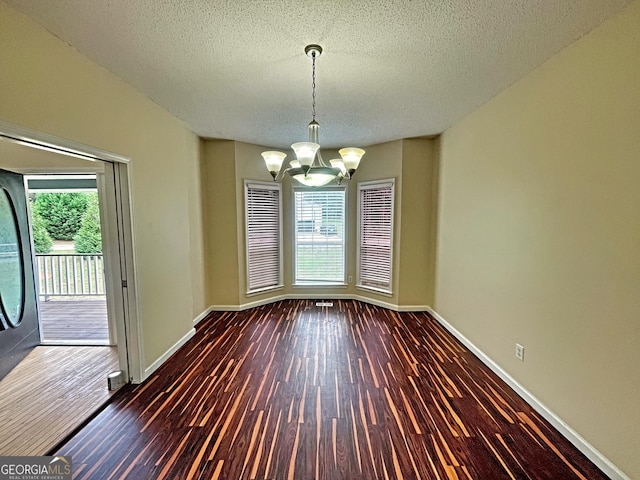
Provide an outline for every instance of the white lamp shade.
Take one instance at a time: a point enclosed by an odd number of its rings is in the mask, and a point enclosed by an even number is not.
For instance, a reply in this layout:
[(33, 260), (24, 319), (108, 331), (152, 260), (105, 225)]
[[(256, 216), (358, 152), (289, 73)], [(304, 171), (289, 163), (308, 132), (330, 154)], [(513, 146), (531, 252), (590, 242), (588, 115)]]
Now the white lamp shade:
[(310, 142), (297, 142), (299, 143), (294, 143), (291, 147), (294, 151), (298, 160), (302, 166), (306, 166), (310, 167), (314, 160), (317, 151), (319, 147), (319, 144)]
[(289, 162), (291, 168), (301, 168), (300, 162), (296, 160), (293, 160)]
[(355, 171), (358, 167), (361, 159), (365, 152), (364, 150), (359, 148), (350, 147), (348, 148), (339, 149), (339, 153), (343, 159), (344, 165), (348, 171)]
[(276, 174), (280, 171), (283, 162), (287, 154), (277, 151), (266, 151), (261, 154), (264, 159), (266, 165), (269, 172), (275, 172)]
[(344, 176), (347, 172), (346, 168), (342, 159), (331, 159), (329, 162), (332, 167), (340, 170)]
[(313, 187), (317, 187), (325, 185), (331, 182), (335, 178), (333, 175), (324, 173), (309, 173), (308, 175), (302, 174), (298, 174), (293, 176), (293, 178), (302, 184), (308, 186)]

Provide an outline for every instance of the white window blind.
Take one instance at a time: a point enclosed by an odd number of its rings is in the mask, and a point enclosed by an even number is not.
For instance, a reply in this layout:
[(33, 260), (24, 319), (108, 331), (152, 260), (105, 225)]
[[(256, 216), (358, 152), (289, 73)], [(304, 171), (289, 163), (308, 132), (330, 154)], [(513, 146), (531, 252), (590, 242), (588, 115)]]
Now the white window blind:
[(280, 184), (265, 184), (253, 182), (245, 182), (246, 245), (247, 251), (247, 293), (252, 293), (282, 286), (281, 224), (281, 195)]
[(332, 284), (345, 282), (345, 187), (330, 187), (319, 189), (312, 189), (294, 188), (295, 218), (295, 284)]
[(358, 259), (358, 286), (391, 293), (392, 287), (391, 283), (393, 236), (394, 180), (386, 180), (374, 182), (365, 182), (358, 185), (359, 192)]

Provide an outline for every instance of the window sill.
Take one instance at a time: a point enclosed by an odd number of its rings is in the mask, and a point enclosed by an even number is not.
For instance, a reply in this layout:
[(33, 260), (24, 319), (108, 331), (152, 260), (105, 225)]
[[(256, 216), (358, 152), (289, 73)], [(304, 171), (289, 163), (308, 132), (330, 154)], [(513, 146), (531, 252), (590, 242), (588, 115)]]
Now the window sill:
[(277, 285), (279, 286), (267, 287), (263, 288), (246, 292), (246, 297), (254, 296), (272, 292), (283, 289), (285, 285)]
[(292, 285), (293, 288), (347, 288), (349, 284), (343, 283), (297, 283)]

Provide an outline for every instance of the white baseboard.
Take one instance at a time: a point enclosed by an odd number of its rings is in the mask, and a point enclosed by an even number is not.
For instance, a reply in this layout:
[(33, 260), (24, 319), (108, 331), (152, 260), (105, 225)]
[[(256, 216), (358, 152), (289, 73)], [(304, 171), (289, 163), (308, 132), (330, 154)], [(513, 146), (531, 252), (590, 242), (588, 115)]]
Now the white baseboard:
[(371, 304), (379, 307), (384, 308), (395, 311), (400, 311), (398, 305), (387, 302), (380, 300), (364, 296), (359, 295), (355, 294), (357, 295), (352, 295), (350, 299), (359, 301)]
[(613, 480), (632, 480), (559, 417), (505, 371), (496, 363), (436, 312), (431, 307), (426, 310), (447, 330), (453, 335), (467, 348), (523, 398), (530, 406), (550, 423), (566, 438), (599, 468)]
[(166, 360), (189, 340), (194, 336), (196, 332), (195, 328), (191, 328), (187, 333), (172, 346), (162, 355), (157, 359), (148, 367), (144, 371), (144, 377), (142, 381), (146, 380), (149, 376), (155, 372)]
[(204, 311), (196, 317), (193, 321), (193, 325), (195, 326), (201, 321), (209, 315), (213, 310), (214, 309), (210, 306)]
[(400, 306), (364, 296), (351, 294), (307, 294), (302, 293), (298, 294), (285, 294), (239, 305), (213, 305), (208, 308), (207, 312), (216, 311), (243, 311), (249, 309), (284, 300), (311, 300), (315, 299), (356, 300), (392, 310), (401, 312), (408, 311), (429, 311), (430, 307), (426, 305), (416, 305)]
[(354, 296), (349, 294), (321, 294), (301, 293), (287, 294), (285, 300), (319, 300), (317, 301), (326, 300), (350, 300), (354, 299)]
[(279, 295), (279, 296), (258, 300), (244, 304), (238, 305), (213, 305), (209, 307), (209, 311), (243, 311), (248, 309), (257, 307), (283, 300), (289, 298), (285, 295)]
[(357, 300), (384, 308), (399, 312), (422, 311), (427, 311), (431, 308), (427, 305), (399, 305), (393, 304), (376, 299), (368, 297), (357, 295), (352, 295), (349, 299)]

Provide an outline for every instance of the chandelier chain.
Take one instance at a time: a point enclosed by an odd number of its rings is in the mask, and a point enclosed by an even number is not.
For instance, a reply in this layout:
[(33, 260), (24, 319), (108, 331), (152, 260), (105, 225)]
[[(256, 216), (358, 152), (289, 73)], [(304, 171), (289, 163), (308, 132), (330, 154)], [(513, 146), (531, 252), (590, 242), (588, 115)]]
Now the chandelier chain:
[(315, 121), (316, 117), (316, 54), (314, 51), (312, 54), (312, 120)]

